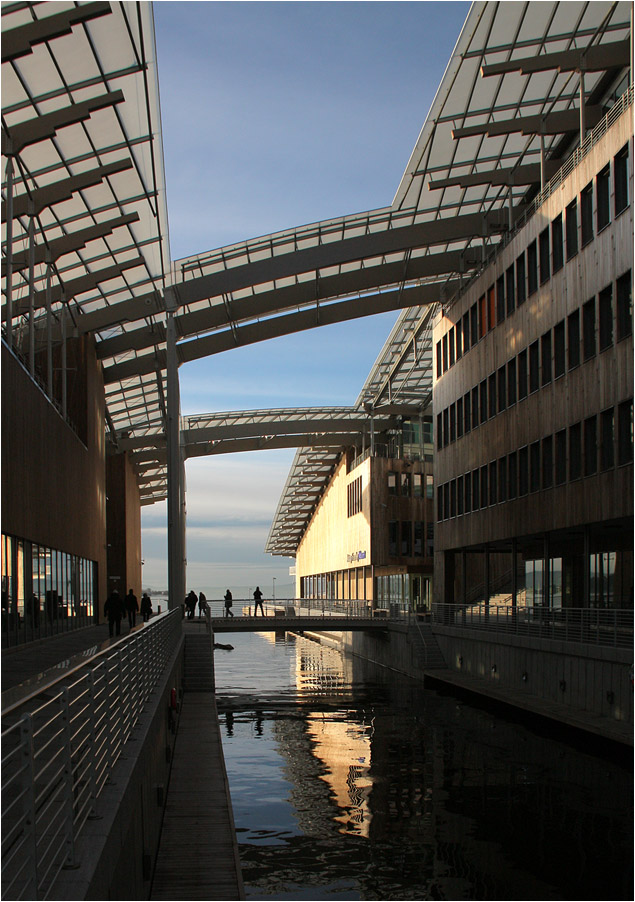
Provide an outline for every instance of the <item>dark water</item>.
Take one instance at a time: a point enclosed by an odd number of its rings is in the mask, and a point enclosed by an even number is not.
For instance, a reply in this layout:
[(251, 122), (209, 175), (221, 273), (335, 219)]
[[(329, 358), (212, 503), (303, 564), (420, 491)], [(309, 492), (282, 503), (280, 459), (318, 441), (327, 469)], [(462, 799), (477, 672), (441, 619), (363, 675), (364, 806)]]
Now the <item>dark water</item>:
[(247, 898), (286, 900), (440, 899), (463, 900), (633, 899), (632, 768), (558, 741), (446, 695), (423, 689), (420, 684), (306, 639), (265, 635), (234, 634), (222, 639), (235, 647), (234, 651), (215, 651), (217, 692), (223, 739)]

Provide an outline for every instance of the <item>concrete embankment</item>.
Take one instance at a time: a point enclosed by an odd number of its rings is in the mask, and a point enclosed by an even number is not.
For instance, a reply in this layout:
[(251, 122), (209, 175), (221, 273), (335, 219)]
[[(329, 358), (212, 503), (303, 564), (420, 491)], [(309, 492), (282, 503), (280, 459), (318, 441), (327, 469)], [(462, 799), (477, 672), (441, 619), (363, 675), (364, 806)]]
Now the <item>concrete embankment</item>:
[(348, 653), (422, 681), (429, 685), (470, 696), (481, 703), (490, 703), (572, 730), (628, 748), (633, 746), (633, 717), (632, 650), (539, 639), (527, 639), (441, 626), (392, 624), (385, 633), (377, 635), (366, 632), (341, 633), (326, 631), (314, 634), (316, 638)]

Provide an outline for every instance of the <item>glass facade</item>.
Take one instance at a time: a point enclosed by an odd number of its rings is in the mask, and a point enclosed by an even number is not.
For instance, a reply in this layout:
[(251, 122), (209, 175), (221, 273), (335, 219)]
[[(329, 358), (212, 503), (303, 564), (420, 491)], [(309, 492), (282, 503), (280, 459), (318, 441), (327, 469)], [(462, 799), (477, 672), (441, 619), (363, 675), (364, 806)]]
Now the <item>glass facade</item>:
[(93, 623), (96, 610), (96, 563), (78, 556), (3, 534), (1, 542), (2, 616), (2, 646), (6, 647), (61, 633)]

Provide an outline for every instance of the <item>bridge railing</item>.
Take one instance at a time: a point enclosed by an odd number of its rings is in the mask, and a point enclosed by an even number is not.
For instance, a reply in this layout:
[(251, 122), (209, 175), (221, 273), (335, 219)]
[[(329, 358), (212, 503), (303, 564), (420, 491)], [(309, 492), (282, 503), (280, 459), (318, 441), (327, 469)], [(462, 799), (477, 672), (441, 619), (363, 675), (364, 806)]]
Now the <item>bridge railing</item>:
[(46, 899), (61, 869), (77, 866), (75, 844), (88, 818), (99, 817), (99, 797), (122, 750), (175, 649), (181, 633), (181, 610), (162, 614), (86, 661), (36, 689), (2, 710), (2, 899)]
[[(306, 616), (327, 618), (332, 617), (366, 618), (377, 616), (403, 620), (409, 619), (412, 615), (402, 609), (396, 604), (391, 604), (386, 607), (374, 606), (369, 600), (355, 599), (335, 599), (263, 598), (263, 609), (266, 617), (273, 617), (281, 615), (302, 617)], [(234, 616), (254, 616), (254, 601), (252, 597), (244, 599), (234, 599), (231, 610)], [(220, 600), (208, 600), (211, 618), (219, 618), (225, 615), (224, 602)]]
[(537, 638), (620, 648), (632, 648), (634, 635), (634, 614), (632, 609), (564, 608), (552, 608), (540, 605), (536, 606), (487, 605), (483, 602), (474, 605), (444, 604), (433, 604), (432, 609), (432, 623)]

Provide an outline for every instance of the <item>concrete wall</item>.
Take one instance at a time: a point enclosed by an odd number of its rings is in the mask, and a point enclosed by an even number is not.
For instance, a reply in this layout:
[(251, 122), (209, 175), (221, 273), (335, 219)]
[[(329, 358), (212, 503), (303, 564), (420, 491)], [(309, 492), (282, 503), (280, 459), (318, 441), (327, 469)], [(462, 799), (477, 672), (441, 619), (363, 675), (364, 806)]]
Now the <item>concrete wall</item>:
[[(508, 688), (576, 709), (608, 718), (633, 722), (632, 649), (617, 649), (537, 639), (519, 639), (513, 636), (499, 636), (494, 639), (457, 628), (435, 625), (434, 632), (448, 668), (461, 674), (491, 680), (494, 687)], [(614, 694), (611, 702), (607, 697), (607, 693)], [(491, 673), (494, 665), (497, 672)]]
[(96, 561), (98, 566), (98, 602), (104, 602), (106, 591), (106, 506), (104, 445), (105, 439), (104, 391), (100, 364), (96, 359), (92, 339), (81, 339), (84, 353), (75, 355), (85, 368), (86, 392), (85, 422), (81, 425), (86, 438), (84, 442), (61, 416), (16, 358), (2, 345), (2, 532)]
[(176, 722), (170, 711), (170, 694), (173, 687), (178, 689), (182, 683), (184, 642), (182, 638), (154, 694), (155, 703), (147, 708), (138, 722), (98, 800), (98, 819), (87, 821), (76, 845), (76, 856), (79, 866), (76, 870), (62, 871), (51, 893), (51, 899), (147, 899), (159, 842), (175, 737)]

